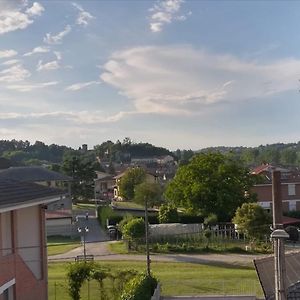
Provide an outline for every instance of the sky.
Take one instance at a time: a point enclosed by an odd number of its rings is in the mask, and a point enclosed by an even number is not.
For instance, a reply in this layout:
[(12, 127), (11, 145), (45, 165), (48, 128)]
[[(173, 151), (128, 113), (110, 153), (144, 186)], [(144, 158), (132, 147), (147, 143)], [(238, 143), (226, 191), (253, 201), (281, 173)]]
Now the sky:
[(85, 143), (92, 147), (107, 140), (117, 141), (129, 137), (135, 142), (146, 142), (172, 150), (181, 149), (199, 149), (212, 146), (255, 146), (280, 142), (298, 142), (300, 129), (300, 1), (253, 1), (151, 0), (45, 1), (0, 0), (0, 139), (18, 139), (65, 145), (76, 148)]

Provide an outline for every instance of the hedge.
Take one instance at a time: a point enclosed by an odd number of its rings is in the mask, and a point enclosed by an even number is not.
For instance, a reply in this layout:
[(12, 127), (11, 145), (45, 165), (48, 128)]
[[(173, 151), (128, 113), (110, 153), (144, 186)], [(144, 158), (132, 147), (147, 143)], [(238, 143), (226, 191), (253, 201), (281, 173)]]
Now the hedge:
[(136, 276), (126, 284), (123, 292), (121, 296), (121, 300), (151, 300), (151, 298), (157, 286), (157, 279), (151, 276), (149, 276), (143, 273)]

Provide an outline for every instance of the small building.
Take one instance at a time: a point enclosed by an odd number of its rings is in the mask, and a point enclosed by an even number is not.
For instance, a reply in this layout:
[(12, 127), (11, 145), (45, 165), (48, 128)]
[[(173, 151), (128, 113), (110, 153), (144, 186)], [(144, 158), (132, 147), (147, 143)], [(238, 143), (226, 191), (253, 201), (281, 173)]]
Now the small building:
[(0, 262), (1, 266), (0, 271), (0, 299), (11, 300), (48, 300), (47, 279), (47, 249), (45, 227), (45, 209), (47, 205), (53, 202), (58, 201), (65, 196), (62, 190), (47, 187), (34, 183), (13, 181), (0, 179)]
[(114, 189), (116, 180), (115, 179), (113, 175), (106, 173), (96, 171), (97, 177), (98, 178), (94, 179), (95, 185), (94, 190), (95, 188), (95, 199), (105, 200), (110, 199), (112, 199), (114, 195)]

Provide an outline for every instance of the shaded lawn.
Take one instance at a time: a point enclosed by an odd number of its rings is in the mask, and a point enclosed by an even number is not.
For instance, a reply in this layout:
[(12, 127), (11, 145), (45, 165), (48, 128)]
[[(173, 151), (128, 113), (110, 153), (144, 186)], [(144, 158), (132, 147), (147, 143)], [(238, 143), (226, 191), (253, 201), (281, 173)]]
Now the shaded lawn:
[(144, 209), (144, 206), (141, 205), (130, 201), (115, 201), (111, 203), (113, 204), (111, 205), (113, 205), (118, 208), (123, 208), (140, 209)]
[(71, 237), (58, 236), (54, 236), (52, 237), (48, 237), (47, 240), (47, 246), (48, 256), (52, 255), (61, 254), (69, 251), (80, 246), (80, 239), (79, 237), (69, 238)]
[[(209, 294), (213, 295), (222, 294), (237, 294), (262, 296), (260, 285), (254, 268), (233, 266), (231, 267), (203, 265), (198, 264), (184, 263), (153, 262), (151, 265), (152, 273), (158, 278), (162, 285), (162, 295), (190, 295)], [(56, 291), (58, 299), (62, 300), (69, 299), (67, 293), (67, 281), (66, 276), (68, 263), (49, 263), (49, 300), (54, 300), (54, 284), (56, 281)], [(104, 267), (112, 269), (135, 269), (141, 271), (145, 271), (145, 263), (141, 262), (128, 262), (124, 261), (112, 262), (98, 262)], [(99, 295), (96, 282), (90, 282), (90, 299), (97, 299)], [(82, 298), (85, 299), (88, 289), (86, 284), (83, 288)]]

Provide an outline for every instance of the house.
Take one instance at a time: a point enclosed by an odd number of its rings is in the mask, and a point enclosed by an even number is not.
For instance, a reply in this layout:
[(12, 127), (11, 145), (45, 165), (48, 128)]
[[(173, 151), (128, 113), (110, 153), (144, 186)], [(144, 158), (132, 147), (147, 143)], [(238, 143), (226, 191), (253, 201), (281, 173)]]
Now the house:
[(7, 179), (0, 179), (0, 262), (1, 266), (0, 271), (0, 300), (47, 300), (47, 250), (45, 228), (45, 209), (47, 205), (59, 200), (65, 196), (62, 190), (46, 187), (35, 183), (14, 181)]
[(116, 181), (113, 175), (103, 172), (96, 171), (97, 178), (95, 180), (94, 178), (95, 186), (94, 185), (95, 193), (95, 199), (99, 199), (103, 200), (112, 199), (114, 194), (114, 189)]
[(260, 205), (266, 210), (271, 211), (272, 205), (272, 171), (277, 170), (281, 172), (281, 184), (282, 206), (284, 212), (295, 211), (300, 211), (300, 175), (299, 171), (266, 164), (253, 169), (251, 173), (255, 175), (260, 175), (263, 181), (263, 182), (254, 186), (252, 190), (257, 196), (257, 200)]
[[(11, 167), (0, 171), (0, 180), (5, 179), (9, 179), (24, 182), (29, 182), (38, 184), (44, 186), (62, 189), (64, 196), (57, 201), (49, 204), (47, 208), (46, 215), (47, 235), (70, 235), (69, 233), (74, 232), (72, 224), (68, 224), (72, 221), (72, 210), (71, 189), (70, 187), (72, 178), (63, 174), (49, 170), (39, 166), (29, 166), (27, 167)], [(55, 214), (56, 218), (52, 218)], [(67, 221), (68, 225), (65, 224)]]

